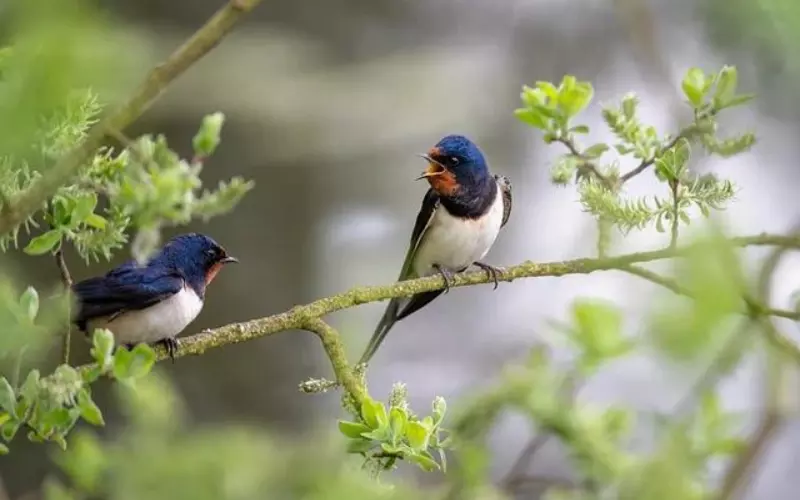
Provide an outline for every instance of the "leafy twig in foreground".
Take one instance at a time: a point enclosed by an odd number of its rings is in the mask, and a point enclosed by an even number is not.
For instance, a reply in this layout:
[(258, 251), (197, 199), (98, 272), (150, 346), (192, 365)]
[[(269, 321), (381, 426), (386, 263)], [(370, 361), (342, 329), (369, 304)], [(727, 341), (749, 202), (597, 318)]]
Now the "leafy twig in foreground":
[(112, 130), (122, 130), (143, 114), (157, 97), (166, 89), (169, 84), (218, 44), (222, 37), (227, 34), (238, 20), (257, 6), (262, 0), (232, 0), (219, 10), (190, 38), (162, 63), (154, 67), (126, 103), (99, 122), (85, 139), (45, 172), (43, 176), (26, 191), (10, 200), (0, 208), (0, 234), (5, 234), (14, 229), (42, 206), (45, 201), (72, 177), (88, 157), (98, 149), (107, 133)]

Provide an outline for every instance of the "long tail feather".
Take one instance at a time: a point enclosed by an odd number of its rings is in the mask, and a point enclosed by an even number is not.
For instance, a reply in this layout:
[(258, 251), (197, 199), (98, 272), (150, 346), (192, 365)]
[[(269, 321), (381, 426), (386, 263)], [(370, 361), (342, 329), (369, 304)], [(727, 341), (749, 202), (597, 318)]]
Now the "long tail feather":
[(359, 363), (368, 363), (379, 347), (395, 323), (403, 319), (417, 311), (428, 304), (441, 294), (444, 290), (435, 290), (414, 295), (401, 311), (400, 306), (401, 299), (392, 299), (377, 326)]
[(397, 315), (400, 305), (400, 299), (391, 299), (368, 344), (358, 364), (368, 363), (386, 336), (397, 320)]

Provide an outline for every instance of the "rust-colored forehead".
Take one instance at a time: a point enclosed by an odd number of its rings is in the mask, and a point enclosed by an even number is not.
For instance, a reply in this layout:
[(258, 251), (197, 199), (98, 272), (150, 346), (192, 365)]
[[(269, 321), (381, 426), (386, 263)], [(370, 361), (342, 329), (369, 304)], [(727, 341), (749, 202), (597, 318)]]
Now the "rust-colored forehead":
[(440, 148), (433, 146), (435, 147), (430, 148), (428, 152), (429, 156), (434, 158), (440, 156), (442, 156), (442, 152)]

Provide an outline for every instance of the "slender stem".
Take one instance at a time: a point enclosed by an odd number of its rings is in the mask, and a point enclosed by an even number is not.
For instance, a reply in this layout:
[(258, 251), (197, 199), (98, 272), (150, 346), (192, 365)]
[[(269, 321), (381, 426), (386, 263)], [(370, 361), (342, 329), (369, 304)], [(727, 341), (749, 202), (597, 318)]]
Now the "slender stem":
[[(69, 293), (73, 283), (71, 275), (66, 263), (63, 252), (63, 247), (64, 243), (63, 239), (54, 255), (60, 274), (62, 283), (65, 288), (64, 293)], [(72, 317), (71, 307), (68, 302), (67, 306), (65, 330), (62, 347), (62, 359), (64, 364), (69, 364), (71, 343)]]
[(580, 151), (574, 141), (570, 136), (559, 136), (556, 140), (567, 147), (571, 155), (577, 158), (581, 161), (580, 166), (590, 171), (592, 175), (606, 186), (609, 190), (616, 191), (616, 187), (613, 181), (601, 173), (593, 161)]
[(673, 248), (677, 247), (679, 227), (679, 207), (680, 203), (679, 192), (680, 183), (677, 179), (670, 182), (671, 193), (673, 204), (672, 211), (671, 230), (670, 247)]
[(684, 129), (664, 146), (660, 149), (658, 153), (650, 158), (644, 160), (635, 168), (620, 177), (620, 184), (623, 184), (641, 173), (654, 164), (657, 158), (670, 149), (676, 146), (679, 141), (687, 136), (691, 128), (688, 127)]
[(231, 0), (211, 17), (201, 28), (162, 63), (154, 67), (128, 100), (114, 112), (107, 116), (96, 125), (81, 143), (64, 156), (27, 190), (9, 200), (0, 210), (0, 235), (8, 233), (37, 211), (50, 196), (61, 186), (68, 182), (85, 163), (86, 159), (98, 149), (107, 133), (112, 130), (122, 130), (140, 117), (174, 80), (218, 44), (239, 19), (256, 7), (262, 0)]

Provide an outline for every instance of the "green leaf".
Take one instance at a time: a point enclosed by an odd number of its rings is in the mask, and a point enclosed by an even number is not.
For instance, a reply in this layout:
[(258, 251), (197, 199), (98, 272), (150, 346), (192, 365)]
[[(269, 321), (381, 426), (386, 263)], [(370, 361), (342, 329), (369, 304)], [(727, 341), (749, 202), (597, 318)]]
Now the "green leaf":
[(405, 434), (405, 428), (408, 422), (408, 418), (406, 414), (402, 409), (396, 407), (390, 408), (389, 416), (389, 420), (393, 443), (397, 443)]
[(93, 401), (87, 389), (85, 388), (78, 392), (77, 401), (81, 416), (85, 420), (91, 424), (97, 426), (104, 426), (105, 424), (101, 411)]
[(20, 298), (20, 305), (27, 315), (30, 320), (34, 322), (39, 310), (39, 297), (35, 288), (29, 286), (23, 293)]
[(551, 82), (545, 81), (537, 81), (535, 85), (537, 90), (541, 91), (548, 99), (554, 103), (557, 101), (559, 92), (557, 88)]
[(629, 93), (623, 97), (621, 103), (621, 107), (623, 115), (626, 120), (633, 120), (635, 116), (639, 101), (637, 96)]
[(609, 360), (627, 353), (632, 347), (629, 341), (623, 337), (622, 328), (622, 313), (610, 304), (600, 301), (576, 300), (573, 306), (573, 316), (576, 327), (571, 338), (582, 351), (581, 366), (585, 371), (593, 371), (601, 362)]
[(107, 226), (107, 220), (103, 217), (95, 213), (91, 213), (93, 214), (89, 214), (83, 222), (87, 225), (95, 229), (104, 230)]
[(699, 108), (703, 103), (704, 93), (704, 89), (706, 86), (706, 77), (703, 71), (698, 68), (691, 68), (688, 71), (681, 84), (683, 91), (688, 100), (695, 108)]
[(131, 353), (127, 369), (128, 373), (127, 378), (132, 379), (142, 378), (149, 373), (156, 361), (156, 354), (150, 346), (146, 344), (137, 344), (130, 353)]
[(407, 424), (405, 431), (406, 437), (410, 446), (416, 450), (420, 450), (427, 449), (430, 436), (429, 430), (420, 422), (412, 421)]
[(21, 426), (23, 422), (16, 420), (9, 420), (11, 421), (4, 422), (0, 428), (0, 435), (5, 441), (10, 442), (14, 437)]
[(338, 420), (338, 427), (340, 432), (347, 437), (355, 439), (359, 439), (362, 438), (362, 433), (369, 432), (370, 428), (362, 423), (348, 421)]
[(200, 129), (193, 139), (193, 148), (196, 156), (207, 157), (214, 153), (220, 142), (221, 129), (225, 119), (224, 113), (217, 112), (204, 117)]
[(41, 255), (54, 249), (60, 242), (63, 234), (58, 230), (54, 229), (40, 235), (32, 239), (25, 248), (24, 252), (30, 255)]
[(70, 220), (71, 222), (70, 226), (74, 227), (83, 222), (93, 213), (98, 201), (97, 195), (92, 192), (83, 195), (75, 200), (75, 205), (72, 212)]
[(738, 77), (736, 68), (732, 66), (724, 66), (717, 76), (716, 87), (714, 94), (714, 100), (715, 106), (719, 109), (726, 107), (728, 102), (734, 97), (738, 82)]
[(724, 108), (729, 108), (742, 105), (747, 103), (755, 98), (755, 94), (742, 94), (731, 97), (725, 104)]
[(440, 396), (436, 396), (434, 400), (432, 405), (433, 415), (433, 422), (435, 427), (439, 426), (443, 420), (447, 410), (447, 404), (444, 398)]
[(408, 454), (405, 458), (415, 463), (420, 466), (424, 470), (429, 472), (435, 470), (439, 468), (439, 464), (426, 452), (419, 452), (421, 453)]
[(388, 421), (386, 410), (383, 404), (370, 398), (365, 398), (361, 407), (361, 415), (367, 425), (372, 429), (381, 429), (387, 427)]
[(560, 107), (564, 112), (567, 118), (574, 117), (586, 108), (590, 102), (593, 96), (593, 86), (588, 82), (576, 82), (574, 77), (567, 75), (562, 82), (562, 86), (560, 90), (558, 102)]
[(21, 397), (29, 402), (33, 402), (36, 398), (39, 392), (40, 386), (40, 374), (38, 370), (35, 369), (28, 373), (24, 383), (22, 385), (19, 390)]
[(95, 329), (92, 339), (93, 341), (93, 346), (90, 351), (93, 358), (98, 364), (103, 371), (107, 370), (114, 361), (113, 351), (114, 349), (114, 340), (113, 333), (106, 329)]
[(14, 389), (6, 378), (2, 377), (0, 380), (0, 408), (16, 418), (16, 397)]
[(367, 452), (375, 446), (374, 442), (364, 439), (358, 439), (348, 440), (346, 448), (347, 453), (351, 453), (358, 454)]
[(547, 94), (540, 89), (535, 89), (530, 87), (526, 85), (523, 85), (523, 89), (520, 95), (522, 101), (525, 106), (529, 108), (536, 106), (542, 106), (546, 105)]
[(586, 157), (591, 158), (598, 158), (602, 155), (609, 150), (609, 146), (604, 143), (597, 143), (587, 148), (583, 153)]
[(5, 444), (1, 443), (0, 444), (0, 456), (2, 455), (6, 455), (8, 454), (10, 450), (9, 449)]
[(550, 130), (550, 120), (535, 108), (520, 108), (513, 111), (516, 117), (525, 123), (542, 130)]
[(577, 134), (587, 134), (590, 132), (590, 128), (586, 125), (577, 125), (570, 128), (569, 132)]

